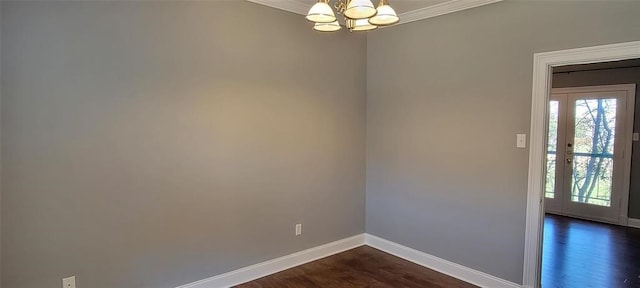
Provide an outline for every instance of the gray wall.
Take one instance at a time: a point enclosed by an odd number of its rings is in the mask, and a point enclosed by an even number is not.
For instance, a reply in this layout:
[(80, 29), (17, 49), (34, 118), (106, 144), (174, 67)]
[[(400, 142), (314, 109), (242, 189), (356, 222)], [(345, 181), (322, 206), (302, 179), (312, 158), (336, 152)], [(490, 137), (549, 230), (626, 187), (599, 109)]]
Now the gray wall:
[(533, 53), (619, 42), (640, 40), (640, 1), (506, 1), (495, 4), (378, 31), (368, 35), (367, 158), (367, 232), (516, 283), (522, 283), (528, 160), (528, 149), (515, 149), (516, 134), (529, 132), (530, 119)]
[[(633, 68), (625, 68), (591, 71), (585, 71), (566, 73), (554, 73), (552, 84), (554, 88), (587, 86), (600, 85), (627, 84), (636, 84), (636, 101), (634, 124), (634, 132), (640, 132), (640, 88), (640, 67)], [(630, 218), (640, 218), (640, 142), (633, 142), (632, 163), (628, 213)]]
[[(2, 163), (1, 158), (1, 132), (0, 134), (0, 288), (2, 285), (2, 260), (1, 262), (2, 254), (2, 211), (1, 198), (2, 200), (1, 193), (2, 189), (1, 188), (1, 169)], [(1, 107), (2, 91), (1, 87), (2, 85), (1, 81), (2, 77), (2, 68), (0, 64), (0, 130), (1, 128)], [(2, 27), (2, 22), (0, 18), (0, 60), (1, 63), (2, 47), (2, 39), (1, 35)], [(2, 12), (2, 5), (0, 1), (0, 16), (1, 18)]]
[[(2, 2), (2, 133), (2, 288), (59, 287), (62, 276), (77, 275), (79, 287), (103, 288), (124, 287), (172, 287), (364, 232), (366, 37), (344, 33), (333, 35), (314, 33), (302, 16), (242, 1), (159, 2)], [(294, 237), (294, 223), (304, 223), (303, 236)]]

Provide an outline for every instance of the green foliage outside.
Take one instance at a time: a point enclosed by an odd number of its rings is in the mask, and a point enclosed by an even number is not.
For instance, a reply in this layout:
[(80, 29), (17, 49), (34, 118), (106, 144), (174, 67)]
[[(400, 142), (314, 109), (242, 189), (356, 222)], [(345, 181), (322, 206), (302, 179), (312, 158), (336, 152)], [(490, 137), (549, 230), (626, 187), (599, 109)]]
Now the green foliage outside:
[[(591, 99), (575, 101), (575, 123), (569, 123), (575, 127), (575, 138), (568, 142), (573, 143), (571, 201), (606, 206), (610, 206), (612, 185), (613, 167), (613, 158), (616, 120), (616, 99)], [(558, 101), (550, 101), (549, 131), (545, 196), (549, 198), (555, 197), (554, 192), (556, 168), (556, 164), (564, 165), (565, 157), (557, 157), (556, 153), (557, 149), (558, 113)], [(558, 159), (563, 162), (558, 163)]]

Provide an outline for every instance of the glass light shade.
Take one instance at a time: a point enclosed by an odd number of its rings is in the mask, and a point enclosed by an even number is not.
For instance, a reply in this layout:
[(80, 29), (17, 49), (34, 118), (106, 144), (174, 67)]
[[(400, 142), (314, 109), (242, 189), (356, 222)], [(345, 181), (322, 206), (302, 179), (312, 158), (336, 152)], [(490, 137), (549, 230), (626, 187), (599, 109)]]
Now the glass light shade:
[(306, 17), (307, 20), (318, 23), (330, 23), (336, 21), (337, 19), (332, 8), (330, 7), (328, 3), (323, 0), (320, 1), (313, 5), (310, 9)]
[(313, 29), (317, 31), (326, 32), (334, 32), (340, 30), (341, 28), (340, 23), (339, 25), (338, 21), (333, 21), (335, 22), (327, 23), (317, 23), (315, 24)]
[(378, 26), (370, 24), (368, 20), (369, 19), (348, 19), (347, 22), (347, 27), (352, 31), (364, 31), (373, 30), (378, 28)]
[(377, 11), (374, 6), (370, 0), (351, 0), (347, 6), (346, 10), (344, 11), (344, 15), (349, 18), (354, 19), (364, 19), (369, 18), (376, 15)]
[(369, 19), (370, 23), (378, 26), (382, 26), (391, 25), (399, 22), (399, 18), (397, 14), (393, 8), (387, 4), (377, 6), (377, 14), (373, 17)]

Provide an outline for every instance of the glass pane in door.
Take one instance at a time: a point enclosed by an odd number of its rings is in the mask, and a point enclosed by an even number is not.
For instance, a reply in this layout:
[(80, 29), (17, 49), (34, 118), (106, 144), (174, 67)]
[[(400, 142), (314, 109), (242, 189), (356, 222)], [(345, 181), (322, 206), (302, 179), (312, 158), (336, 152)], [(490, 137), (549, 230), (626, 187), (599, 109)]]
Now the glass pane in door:
[(575, 102), (575, 133), (573, 145), (573, 165), (571, 187), (571, 201), (609, 207), (611, 203), (611, 193), (613, 186), (613, 160), (616, 118), (616, 99), (580, 99)]
[(555, 100), (551, 100), (549, 107), (549, 120), (548, 143), (547, 149), (546, 170), (545, 193), (545, 197), (553, 199), (555, 196), (555, 186), (556, 168), (558, 127), (559, 111), (559, 101)]

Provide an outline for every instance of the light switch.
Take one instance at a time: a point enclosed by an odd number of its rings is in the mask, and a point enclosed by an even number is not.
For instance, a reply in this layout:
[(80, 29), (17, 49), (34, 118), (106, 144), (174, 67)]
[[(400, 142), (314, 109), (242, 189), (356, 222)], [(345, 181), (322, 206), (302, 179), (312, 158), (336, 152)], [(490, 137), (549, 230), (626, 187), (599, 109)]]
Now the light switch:
[(632, 140), (635, 141), (640, 141), (640, 133), (635, 132), (637, 133), (633, 133)]
[(295, 235), (298, 236), (302, 234), (302, 224), (296, 224), (295, 227)]
[(63, 288), (76, 288), (76, 281), (75, 276), (71, 276), (73, 277), (70, 277), (62, 279), (63, 284)]
[(517, 143), (516, 147), (519, 148), (526, 148), (526, 134), (517, 134)]

